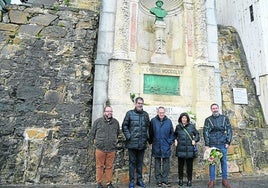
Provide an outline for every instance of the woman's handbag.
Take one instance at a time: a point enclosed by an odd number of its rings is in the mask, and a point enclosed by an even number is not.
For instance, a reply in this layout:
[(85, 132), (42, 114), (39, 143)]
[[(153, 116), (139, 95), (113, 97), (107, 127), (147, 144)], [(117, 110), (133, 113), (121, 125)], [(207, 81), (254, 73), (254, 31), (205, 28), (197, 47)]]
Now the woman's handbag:
[(198, 157), (198, 148), (195, 144), (194, 146), (194, 156), (195, 158)]
[[(194, 147), (193, 154), (194, 158), (198, 157), (198, 148), (195, 144)], [(192, 138), (186, 129), (182, 126), (181, 126), (183, 129), (187, 134), (192, 141), (193, 139)]]

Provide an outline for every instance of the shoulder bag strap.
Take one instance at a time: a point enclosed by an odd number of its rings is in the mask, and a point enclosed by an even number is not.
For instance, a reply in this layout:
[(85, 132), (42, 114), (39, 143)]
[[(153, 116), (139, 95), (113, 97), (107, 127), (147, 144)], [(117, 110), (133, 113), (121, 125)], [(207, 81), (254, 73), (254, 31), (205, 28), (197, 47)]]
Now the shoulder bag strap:
[(227, 132), (226, 124), (225, 123), (225, 118), (227, 117), (224, 116), (223, 122), (224, 130), (225, 135)]
[(181, 125), (182, 128), (187, 134), (192, 141), (193, 139), (192, 138), (186, 129), (182, 126)]
[(211, 120), (212, 119), (208, 118), (209, 121), (212, 126), (213, 128), (214, 126), (214, 125)]

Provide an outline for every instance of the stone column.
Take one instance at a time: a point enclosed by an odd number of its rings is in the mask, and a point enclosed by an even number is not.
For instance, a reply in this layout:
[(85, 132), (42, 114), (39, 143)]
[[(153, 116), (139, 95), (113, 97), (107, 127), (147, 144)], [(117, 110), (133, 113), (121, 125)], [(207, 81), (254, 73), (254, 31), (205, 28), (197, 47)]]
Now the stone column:
[(207, 32), (208, 38), (207, 36), (208, 54), (208, 62), (209, 64), (214, 66), (215, 70), (215, 86), (216, 100), (215, 102), (222, 106), (221, 84), (221, 79), (220, 74), (218, 54), (218, 35), (217, 30), (218, 32), (217, 25), (215, 4), (215, 0), (207, 0), (206, 3), (206, 12), (207, 28)]
[[(130, 0), (117, 0), (116, 18), (115, 23), (115, 28), (114, 49), (112, 58), (109, 63), (109, 74), (108, 93), (108, 97), (114, 111), (113, 115), (121, 122), (122, 121), (127, 110), (133, 107), (132, 103), (129, 96), (131, 91), (133, 78), (132, 76), (136, 74), (133, 68), (134, 64), (132, 58), (131, 61), (129, 56), (130, 50), (135, 51), (135, 46), (136, 40), (131, 41), (130, 37), (132, 33), (136, 35), (136, 31), (135, 26), (131, 23), (135, 24), (136, 14), (136, 9), (138, 6), (136, 0), (128, 1)], [(133, 45), (129, 42), (134, 43)]]
[(183, 5), (184, 9), (184, 24), (185, 29), (184, 31), (186, 39), (185, 42), (185, 53), (187, 54), (186, 58), (187, 64), (189, 61), (192, 62), (194, 47), (194, 10), (192, 1), (188, 0), (189, 1), (184, 1)]
[(137, 40), (137, 34), (138, 12), (139, 12), (138, 7), (139, 7), (138, 2), (140, 0), (130, 0), (130, 35), (130, 50), (129, 54), (130, 58), (134, 63), (136, 60)]
[(217, 25), (215, 19), (214, 0), (201, 0), (199, 1), (194, 1), (194, 20), (195, 28), (194, 43), (194, 58), (193, 73), (195, 89), (194, 96), (193, 110), (196, 114), (197, 118), (197, 126), (202, 127), (206, 117), (211, 114), (210, 109), (210, 105), (213, 103), (217, 103), (221, 106), (220, 79), (218, 57), (217, 34)]
[(116, 8), (117, 0), (103, 0), (100, 14), (99, 31), (98, 36), (97, 57), (95, 63), (95, 70), (94, 85), (93, 102), (92, 119), (92, 123), (99, 117), (103, 114), (103, 108), (108, 98), (108, 81), (109, 77), (108, 73), (109, 71), (108, 62), (112, 55), (113, 49), (115, 24), (114, 26), (116, 12)]
[(114, 59), (129, 59), (129, 14), (129, 0), (117, 0), (116, 14), (115, 27), (115, 28), (114, 49), (112, 57)]

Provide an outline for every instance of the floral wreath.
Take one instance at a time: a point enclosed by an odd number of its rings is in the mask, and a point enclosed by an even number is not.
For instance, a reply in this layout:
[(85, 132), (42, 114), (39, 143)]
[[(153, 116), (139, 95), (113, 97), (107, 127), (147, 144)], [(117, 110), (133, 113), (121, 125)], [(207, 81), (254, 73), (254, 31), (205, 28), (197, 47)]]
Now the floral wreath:
[(213, 165), (214, 165), (220, 162), (220, 158), (221, 159), (223, 155), (221, 150), (215, 147), (211, 147), (205, 150), (203, 158), (204, 158), (206, 164)]

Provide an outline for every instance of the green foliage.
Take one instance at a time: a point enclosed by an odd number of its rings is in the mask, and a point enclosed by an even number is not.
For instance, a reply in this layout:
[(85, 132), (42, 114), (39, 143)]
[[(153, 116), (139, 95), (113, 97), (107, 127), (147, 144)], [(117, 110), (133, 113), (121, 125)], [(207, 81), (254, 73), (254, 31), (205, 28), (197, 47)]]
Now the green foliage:
[(135, 93), (130, 93), (130, 98), (133, 103), (134, 103), (135, 95)]
[(43, 36), (39, 33), (35, 36), (39, 39), (43, 38), (41, 37)]
[(64, 4), (67, 6), (70, 6), (70, 0), (64, 0)]
[(105, 103), (105, 106), (111, 106), (111, 104), (110, 99), (107, 99)]
[(212, 148), (207, 148), (209, 149), (205, 150), (204, 157), (205, 163), (210, 165), (214, 165), (220, 163), (220, 159), (221, 159), (223, 155), (220, 149), (214, 147), (210, 147)]
[(187, 112), (190, 118), (190, 119), (194, 120), (195, 123), (197, 119), (196, 114), (191, 111), (189, 111)]
[(59, 10), (59, 4), (58, 3), (54, 3), (53, 8), (56, 12), (57, 11)]
[(13, 39), (9, 38), (7, 39), (6, 40), (6, 44), (13, 44)]
[(60, 27), (64, 27), (64, 24), (63, 23), (59, 23), (58, 26)]

